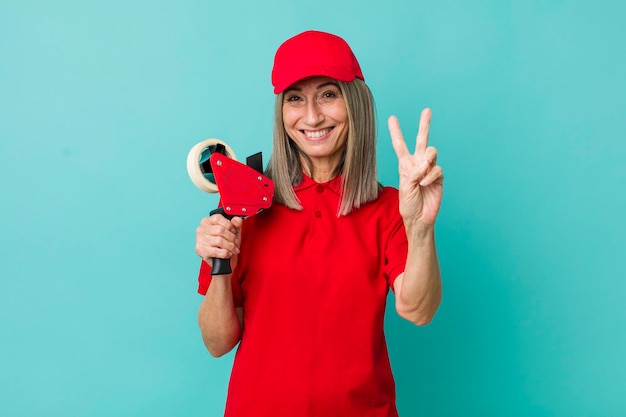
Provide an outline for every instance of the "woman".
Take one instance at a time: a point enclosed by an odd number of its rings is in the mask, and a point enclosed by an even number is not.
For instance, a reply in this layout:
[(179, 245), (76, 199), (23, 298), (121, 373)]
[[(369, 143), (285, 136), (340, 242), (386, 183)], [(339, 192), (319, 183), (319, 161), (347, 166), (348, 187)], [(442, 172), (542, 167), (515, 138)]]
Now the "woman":
[[(267, 173), (275, 182), (275, 204), (269, 209), (248, 219), (234, 218), (230, 221), (218, 215), (203, 219), (197, 230), (196, 253), (202, 257), (199, 293), (206, 294), (199, 311), (199, 323), (205, 345), (213, 356), (223, 356), (239, 343), (233, 366), (225, 412), (226, 416), (397, 416), (394, 384), (383, 331), (385, 306), (389, 288), (394, 292), (397, 314), (420, 326), (430, 322), (441, 301), (441, 282), (434, 238), (434, 225), (442, 197), (443, 175), (435, 149), (427, 146), (430, 110), (423, 110), (414, 154), (409, 154), (396, 117), (388, 119), (392, 142), (399, 161), (400, 179), (399, 190), (378, 185), (376, 171), (374, 104), (360, 67), (348, 44), (336, 35), (310, 30), (285, 41), (276, 52), (272, 76), (276, 101), (273, 151)], [(210, 277), (211, 257), (230, 258), (233, 274)]]

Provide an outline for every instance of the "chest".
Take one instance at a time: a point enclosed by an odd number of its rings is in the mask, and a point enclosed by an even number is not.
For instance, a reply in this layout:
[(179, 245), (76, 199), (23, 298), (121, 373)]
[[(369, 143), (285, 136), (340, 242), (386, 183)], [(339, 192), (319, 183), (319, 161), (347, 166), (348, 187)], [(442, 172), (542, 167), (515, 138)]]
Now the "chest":
[(386, 243), (385, 226), (387, 219), (371, 210), (360, 210), (348, 216), (337, 217), (338, 196), (328, 194), (330, 190), (312, 189), (302, 201), (304, 207), (302, 211), (293, 210), (282, 206), (275, 206), (269, 211), (250, 219), (255, 222), (245, 226), (242, 233), (241, 262), (240, 276), (244, 293), (251, 297), (261, 296), (271, 298), (278, 294), (314, 294), (317, 299), (339, 299), (357, 294), (364, 299), (385, 297), (388, 289), (387, 280), (383, 273), (385, 261), (384, 248)]

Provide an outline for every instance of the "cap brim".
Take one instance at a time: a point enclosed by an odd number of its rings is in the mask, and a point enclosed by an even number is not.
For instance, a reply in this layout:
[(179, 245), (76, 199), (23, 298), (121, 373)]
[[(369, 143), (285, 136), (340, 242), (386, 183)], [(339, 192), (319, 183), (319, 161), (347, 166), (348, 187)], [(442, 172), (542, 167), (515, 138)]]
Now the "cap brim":
[(284, 91), (297, 82), (306, 78), (317, 76), (329, 77), (339, 81), (350, 82), (356, 78), (355, 74), (340, 68), (331, 68), (327, 67), (310, 67), (302, 68), (300, 71), (289, 74), (289, 77), (281, 76), (281, 83), (274, 86), (274, 93), (278, 94)]

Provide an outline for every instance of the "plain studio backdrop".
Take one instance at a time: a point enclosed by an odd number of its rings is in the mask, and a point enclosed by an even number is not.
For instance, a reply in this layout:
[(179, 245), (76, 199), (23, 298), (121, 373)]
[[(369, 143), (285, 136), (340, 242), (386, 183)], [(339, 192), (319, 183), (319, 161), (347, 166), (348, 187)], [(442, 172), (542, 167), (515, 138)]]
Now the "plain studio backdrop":
[(625, 3), (616, 1), (277, 1), (0, 1), (0, 8), (0, 318), (0, 416), (219, 416), (223, 409), (233, 354), (214, 360), (204, 349), (196, 322), (196, 280), (200, 262), (194, 251), (196, 225), (217, 203), (217, 195), (202, 194), (188, 179), (185, 164), (187, 153), (194, 144), (211, 136), (227, 141), (241, 158), (261, 150), (269, 159), (274, 98), (269, 78), (274, 51), (284, 39), (308, 29), (328, 30), (345, 38), (353, 47), (376, 99), (379, 131), (378, 160), (381, 183), (397, 186), (397, 163), (386, 128), (386, 117), (395, 113), (412, 144), (422, 107), (433, 108), (430, 143), (438, 148), (446, 177), (443, 204), (436, 231), (444, 285), (444, 301), (431, 325), (418, 329), (397, 317), (390, 305), (386, 328), (401, 416), (614, 417), (626, 415), (626, 308), (626, 229), (623, 218), (626, 212)]

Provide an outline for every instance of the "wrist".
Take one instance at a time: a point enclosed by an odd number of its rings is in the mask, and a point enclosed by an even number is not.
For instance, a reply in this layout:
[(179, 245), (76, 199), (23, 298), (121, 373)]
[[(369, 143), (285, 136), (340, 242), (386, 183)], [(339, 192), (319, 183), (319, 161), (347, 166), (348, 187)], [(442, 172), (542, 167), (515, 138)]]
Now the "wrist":
[(407, 221), (405, 219), (404, 223), (405, 229), (409, 243), (413, 242), (416, 243), (434, 240), (434, 224), (426, 224), (417, 220), (413, 220)]

